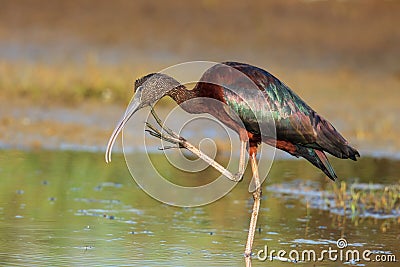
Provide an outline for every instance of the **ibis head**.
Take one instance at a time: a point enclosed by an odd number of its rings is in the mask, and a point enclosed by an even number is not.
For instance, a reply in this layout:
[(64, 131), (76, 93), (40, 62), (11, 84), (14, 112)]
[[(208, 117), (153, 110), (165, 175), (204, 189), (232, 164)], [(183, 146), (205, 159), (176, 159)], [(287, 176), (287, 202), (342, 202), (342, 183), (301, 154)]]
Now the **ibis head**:
[(165, 96), (169, 94), (171, 90), (178, 88), (182, 85), (173, 78), (165, 74), (157, 73), (151, 73), (135, 81), (134, 90), (135, 94), (126, 111), (115, 128), (109, 140), (106, 151), (106, 157), (105, 155), (106, 162), (111, 162), (111, 151), (117, 137), (131, 117), (139, 110), (145, 107), (152, 106), (160, 99)]

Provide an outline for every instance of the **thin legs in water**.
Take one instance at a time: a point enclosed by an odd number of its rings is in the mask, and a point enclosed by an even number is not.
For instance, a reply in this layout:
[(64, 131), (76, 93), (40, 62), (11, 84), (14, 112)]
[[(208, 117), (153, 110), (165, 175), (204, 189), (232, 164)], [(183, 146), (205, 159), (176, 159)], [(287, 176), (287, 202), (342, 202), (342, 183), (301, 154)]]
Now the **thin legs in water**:
[(251, 166), (256, 189), (253, 193), (253, 197), (254, 201), (249, 228), (248, 236), (245, 249), (245, 255), (244, 253), (246, 266), (251, 266), (251, 255), (254, 238), (259, 211), (260, 207), (261, 197), (261, 193), (262, 193), (258, 170), (258, 166), (256, 157), (256, 153), (250, 155)]
[[(215, 161), (191, 144), (185, 139), (164, 125), (153, 109), (152, 108), (151, 112), (158, 125), (163, 129), (159, 130), (148, 122), (145, 123), (149, 129), (145, 130), (151, 135), (178, 146), (175, 147), (164, 147), (164, 149), (171, 148), (186, 148), (220, 172), (222, 174), (232, 181), (237, 182), (241, 180), (245, 170), (245, 164), (246, 142), (241, 140), (240, 156), (239, 163), (239, 171), (234, 175), (228, 170)], [(251, 266), (251, 253), (260, 205), (261, 197), (261, 186), (259, 177), (257, 160), (255, 152), (250, 155), (251, 166), (256, 189), (253, 193), (254, 202), (251, 217), (249, 228), (248, 236), (245, 249), (245, 260), (246, 266)]]

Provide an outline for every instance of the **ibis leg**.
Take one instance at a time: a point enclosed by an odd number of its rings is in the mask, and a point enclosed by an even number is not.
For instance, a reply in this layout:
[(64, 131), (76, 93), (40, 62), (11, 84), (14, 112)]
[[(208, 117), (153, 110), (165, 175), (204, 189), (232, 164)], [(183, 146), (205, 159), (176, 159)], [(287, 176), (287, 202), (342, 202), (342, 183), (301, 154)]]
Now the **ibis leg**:
[(258, 171), (258, 166), (255, 153), (254, 153), (250, 155), (250, 158), (254, 182), (255, 180), (256, 189), (253, 193), (254, 202), (251, 217), (249, 229), (248, 236), (245, 249), (245, 254), (244, 254), (246, 261), (246, 266), (251, 266), (251, 256), (252, 248), (257, 221), (260, 206), (261, 196), (261, 186)]
[(146, 130), (152, 135), (159, 138), (169, 142), (177, 144), (179, 146), (176, 148), (185, 148), (187, 149), (213, 167), (230, 180), (235, 182), (239, 182), (243, 175), (245, 167), (245, 156), (246, 142), (241, 141), (241, 148), (239, 164), (239, 172), (235, 175), (221, 165), (217, 162), (191, 144), (185, 139), (173, 131), (163, 124), (161, 120), (152, 108), (151, 112), (158, 125), (164, 130), (166, 134), (163, 133), (150, 124), (146, 123), (150, 130)]
[(246, 141), (242, 141), (241, 139), (240, 157), (239, 160), (239, 167), (238, 171), (235, 175), (236, 179), (236, 181), (240, 181), (242, 179), (245, 169), (245, 161), (246, 145)]

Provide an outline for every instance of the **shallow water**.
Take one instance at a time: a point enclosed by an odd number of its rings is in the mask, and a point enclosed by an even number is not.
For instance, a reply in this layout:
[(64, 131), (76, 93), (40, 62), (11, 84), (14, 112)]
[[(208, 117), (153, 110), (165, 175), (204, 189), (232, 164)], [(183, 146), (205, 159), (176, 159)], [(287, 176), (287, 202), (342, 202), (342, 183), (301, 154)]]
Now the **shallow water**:
[[(152, 199), (138, 187), (131, 177), (120, 154), (114, 156), (112, 164), (106, 165), (100, 153), (58, 151), (0, 151), (0, 265), (7, 266), (244, 266), (243, 253), (252, 202), (251, 196), (248, 192), (248, 173), (244, 180), (227, 195), (218, 201), (202, 207), (188, 208), (172, 207)], [(364, 218), (355, 222), (350, 218), (309, 207), (296, 196), (283, 195), (265, 189), (253, 251), (256, 253), (267, 245), (269, 250), (300, 250), (312, 249), (318, 252), (327, 248), (337, 249), (336, 242), (340, 237), (348, 241), (348, 249), (372, 250), (371, 259), (380, 253), (393, 254), (399, 259), (400, 226), (397, 219), (384, 220)], [(399, 182), (398, 173), (400, 162), (387, 159), (363, 158), (358, 162), (332, 160), (339, 176), (346, 180), (387, 184)], [(268, 180), (264, 183), (264, 187), (297, 180), (310, 180), (324, 186), (331, 182), (317, 170), (303, 160), (281, 160), (274, 163)], [(255, 255), (252, 266), (287, 266), (293, 263), (259, 261)], [(329, 261), (326, 256), (325, 261), (316, 263), (317, 266), (338, 266), (338, 261)], [(382, 266), (382, 263), (358, 262), (356, 266)], [(295, 266), (313, 266), (313, 262), (302, 262)], [(174, 168), (166, 166), (166, 172), (174, 173)], [(386, 263), (393, 267), (397, 263)], [(162, 157), (156, 154), (152, 157)]]

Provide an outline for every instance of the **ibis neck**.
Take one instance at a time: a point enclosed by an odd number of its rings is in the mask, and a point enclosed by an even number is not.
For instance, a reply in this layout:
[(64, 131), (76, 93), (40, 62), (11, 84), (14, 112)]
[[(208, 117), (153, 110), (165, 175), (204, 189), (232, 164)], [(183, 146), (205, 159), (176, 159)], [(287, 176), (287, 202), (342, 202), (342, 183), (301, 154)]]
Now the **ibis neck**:
[(189, 90), (183, 85), (181, 85), (171, 90), (168, 94), (178, 105), (180, 105), (186, 101), (198, 97), (196, 86), (194, 90)]

